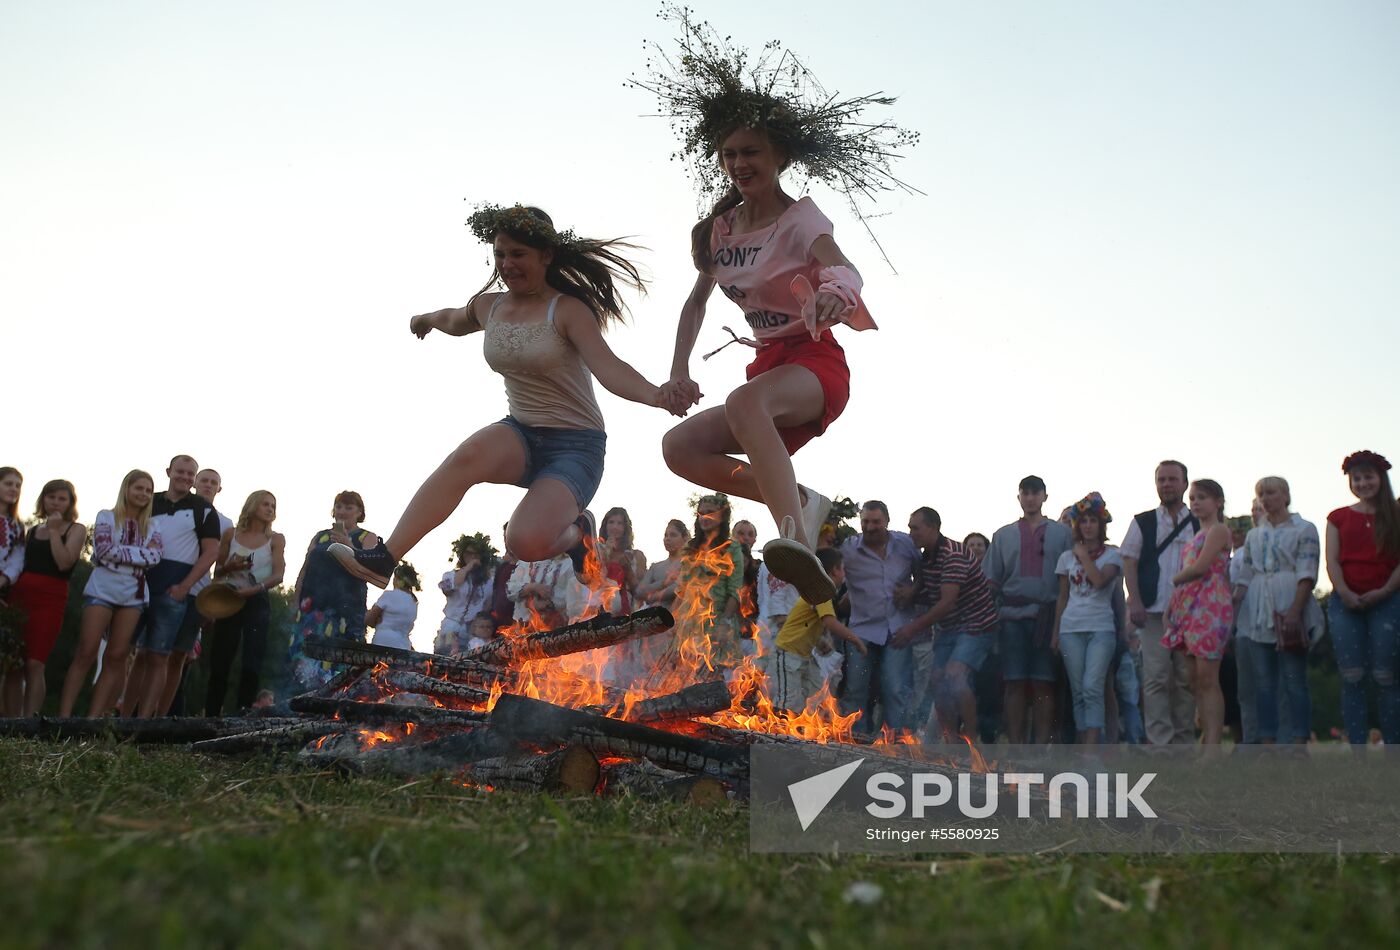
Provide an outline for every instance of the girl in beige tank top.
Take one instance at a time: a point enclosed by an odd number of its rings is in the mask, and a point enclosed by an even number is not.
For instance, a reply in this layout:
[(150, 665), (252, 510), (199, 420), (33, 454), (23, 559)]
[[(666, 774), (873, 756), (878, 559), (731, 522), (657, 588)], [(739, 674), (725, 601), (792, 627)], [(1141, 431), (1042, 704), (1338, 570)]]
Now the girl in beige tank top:
[(494, 247), (495, 269), (486, 287), (504, 284), (505, 293), (478, 293), (467, 305), (412, 317), (409, 330), (422, 339), (433, 329), (456, 337), (484, 330), (483, 353), (489, 366), (504, 377), (510, 415), (468, 437), (423, 483), (391, 535), (372, 549), (358, 550), (343, 544), (332, 545), (329, 552), (350, 574), (384, 589), (401, 557), (457, 508), (468, 488), (481, 482), (525, 486), (527, 494), (510, 518), (506, 548), (522, 561), (546, 560), (580, 546), (586, 533), (577, 523), (601, 480), (605, 439), (603, 419), (591, 385), (594, 376), (616, 396), (684, 415), (687, 408), (663, 400), (659, 389), (613, 353), (602, 337), (603, 324), (622, 317), (616, 282), (642, 288), (637, 269), (618, 252), (629, 247), (619, 242), (583, 240), (556, 231), (545, 212), (517, 205), (510, 208), (488, 207), (477, 211), (468, 222), (477, 236)]

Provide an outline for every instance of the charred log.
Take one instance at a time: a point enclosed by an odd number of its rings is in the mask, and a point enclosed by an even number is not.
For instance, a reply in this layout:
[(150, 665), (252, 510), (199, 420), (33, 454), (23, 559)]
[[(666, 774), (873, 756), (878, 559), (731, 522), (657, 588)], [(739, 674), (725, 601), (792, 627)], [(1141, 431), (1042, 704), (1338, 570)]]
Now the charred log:
[(722, 777), (746, 776), (748, 771), (747, 746), (717, 742), (605, 717), (511, 694), (500, 697), (488, 721), (507, 738), (523, 742), (558, 743), (577, 741), (601, 757), (645, 758), (661, 767), (691, 773), (704, 773)]
[(558, 793), (591, 794), (597, 786), (601, 773), (597, 757), (581, 744), (572, 744), (563, 748), (544, 753), (519, 754), (479, 761), (470, 766), (464, 778), (473, 784), (501, 788)]
[(710, 714), (727, 709), (731, 704), (731, 693), (723, 680), (715, 680), (689, 686), (677, 692), (640, 701), (629, 710), (626, 717), (628, 721), (641, 722), (663, 722), (685, 720)]
[(377, 681), (393, 689), (403, 692), (424, 695), (442, 699), (452, 699), (466, 704), (481, 705), (486, 703), (490, 696), (489, 691), (472, 685), (450, 682), (420, 673), (400, 671), (390, 671), (376, 677)]
[(298, 753), (298, 761), (320, 767), (330, 766), (358, 774), (381, 774), (401, 776), (415, 776), (441, 772), (456, 774), (473, 762), (505, 756), (517, 751), (515, 744), (484, 725), (477, 728), (423, 741), (404, 741), (385, 744), (361, 751), (355, 746), (340, 746), (328, 743), (322, 748), (308, 746)]
[(671, 629), (675, 620), (665, 607), (652, 606), (623, 617), (603, 615), (553, 630), (516, 637), (503, 637), (463, 654), (460, 659), (506, 666), (528, 661), (561, 656), (612, 646), (636, 638), (650, 636)]
[(338, 733), (354, 728), (353, 724), (341, 721), (328, 720), (302, 721), (293, 724), (204, 740), (196, 742), (191, 746), (194, 751), (212, 754), (236, 754), (294, 748), (320, 737)]
[(241, 718), (52, 718), (36, 716), (24, 718), (0, 719), (0, 736), (48, 739), (109, 737), (144, 744), (183, 744), (265, 729), (297, 721), (293, 719)]
[(307, 637), (304, 646), (305, 656), (327, 662), (369, 668), (382, 664), (392, 669), (444, 677), (451, 681), (489, 686), (499, 681), (508, 686), (516, 680), (514, 674), (489, 663), (458, 657), (449, 657), (324, 637)]
[(726, 802), (728, 798), (724, 785), (713, 777), (702, 775), (688, 775), (660, 768), (645, 760), (613, 762), (603, 767), (603, 793), (608, 796), (630, 795), (643, 799), (673, 801), (708, 806)]
[(371, 724), (415, 723), (422, 725), (445, 726), (459, 725), (469, 727), (485, 723), (487, 713), (467, 710), (444, 709), (427, 706), (414, 706), (390, 702), (372, 703), (349, 700), (306, 697), (298, 697), (291, 700), (290, 706), (295, 712), (328, 717), (335, 717), (348, 722)]

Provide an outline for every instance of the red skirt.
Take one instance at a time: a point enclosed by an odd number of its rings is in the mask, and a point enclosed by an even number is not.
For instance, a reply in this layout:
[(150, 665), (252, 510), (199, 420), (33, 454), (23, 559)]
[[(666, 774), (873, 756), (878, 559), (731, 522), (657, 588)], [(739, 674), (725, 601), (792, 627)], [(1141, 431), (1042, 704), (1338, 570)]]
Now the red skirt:
[(69, 589), (68, 579), (26, 572), (22, 574), (12, 589), (9, 598), (10, 604), (27, 612), (28, 616), (24, 629), (27, 660), (46, 663), (56, 643), (63, 624)]
[(817, 377), (824, 396), (824, 409), (819, 419), (793, 427), (779, 428), (779, 433), (789, 454), (793, 454), (810, 440), (824, 433), (829, 424), (842, 413), (848, 401), (850, 375), (844, 352), (828, 329), (815, 341), (805, 332), (764, 341), (755, 358), (746, 369), (746, 379), (752, 380), (764, 372), (786, 365), (798, 365), (808, 369)]

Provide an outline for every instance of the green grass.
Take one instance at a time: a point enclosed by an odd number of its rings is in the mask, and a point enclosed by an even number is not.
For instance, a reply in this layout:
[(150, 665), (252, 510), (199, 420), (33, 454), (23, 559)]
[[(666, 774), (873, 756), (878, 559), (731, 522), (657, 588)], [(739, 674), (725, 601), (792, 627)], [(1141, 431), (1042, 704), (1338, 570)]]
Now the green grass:
[[(1388, 857), (1246, 856), (822, 856), (749, 855), (746, 812), (739, 808), (709, 810), (636, 802), (479, 793), (444, 781), (349, 780), (268, 759), (226, 761), (201, 758), (179, 749), (96, 743), (0, 742), (0, 947), (235, 946), (273, 947), (594, 946), (867, 946), (1052, 942), (1108, 946), (1110, 941), (1173, 946), (1312, 945), (1338, 934), (1359, 945), (1391, 941), (1400, 929), (1400, 861)], [(854, 882), (873, 882), (884, 892), (875, 904), (848, 903), (842, 896)]]

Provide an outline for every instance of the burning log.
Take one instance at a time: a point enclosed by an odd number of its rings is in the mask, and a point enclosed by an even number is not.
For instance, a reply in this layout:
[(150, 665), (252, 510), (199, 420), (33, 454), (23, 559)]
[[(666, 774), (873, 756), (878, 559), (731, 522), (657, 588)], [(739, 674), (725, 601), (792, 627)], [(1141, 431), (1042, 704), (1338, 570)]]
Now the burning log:
[(326, 662), (369, 668), (382, 664), (392, 669), (445, 677), (450, 681), (489, 686), (500, 680), (505, 686), (514, 683), (516, 678), (512, 672), (487, 663), (458, 657), (450, 657), (323, 637), (306, 637), (304, 651), (306, 656)]
[(0, 719), (0, 736), (49, 739), (109, 737), (144, 744), (183, 744), (266, 729), (270, 727), (299, 721), (294, 719), (240, 718), (54, 718), (34, 716), (23, 718)]
[(722, 743), (574, 710), (512, 694), (503, 694), (489, 717), (490, 724), (504, 735), (517, 741), (555, 743), (577, 741), (598, 755), (626, 758), (645, 758), (662, 767), (687, 772), (700, 772), (723, 778), (744, 777), (748, 772), (747, 746)]
[(728, 798), (723, 784), (714, 778), (702, 775), (688, 775), (660, 768), (646, 760), (613, 762), (603, 766), (603, 789), (606, 796), (632, 795), (643, 799), (687, 802), (695, 805), (708, 806), (726, 802)]
[(671, 613), (662, 606), (652, 606), (623, 617), (602, 615), (560, 628), (519, 637), (503, 637), (463, 654), (460, 660), (508, 666), (527, 661), (556, 657), (613, 646), (635, 638), (650, 636), (671, 629), (675, 623)]
[(403, 692), (456, 700), (470, 704), (484, 704), (489, 700), (490, 692), (471, 685), (450, 682), (419, 673), (398, 671), (393, 671), (379, 675), (378, 681), (393, 689)]
[(295, 697), (290, 702), (292, 710), (305, 714), (336, 717), (347, 722), (374, 724), (412, 722), (420, 725), (447, 726), (457, 725), (469, 727), (485, 723), (487, 713), (465, 710), (445, 709), (388, 702), (361, 702), (350, 700), (313, 697)]
[(473, 762), (505, 756), (517, 752), (516, 745), (484, 725), (477, 728), (419, 742), (411, 741), (388, 743), (366, 750), (351, 749), (329, 744), (323, 748), (308, 746), (298, 753), (298, 761), (319, 767), (330, 766), (359, 774), (383, 774), (401, 776), (414, 776), (438, 772), (457, 773)]
[(311, 740), (351, 729), (353, 725), (347, 722), (330, 720), (310, 721), (300, 720), (294, 723), (273, 728), (268, 728), (194, 742), (191, 748), (195, 751), (213, 754), (239, 754), (250, 752), (284, 749), (302, 745)]
[(533, 791), (591, 794), (597, 787), (601, 772), (598, 761), (594, 754), (582, 745), (572, 744), (551, 752), (520, 754), (483, 760), (471, 764), (465, 778), (473, 784)]
[(690, 719), (694, 717), (708, 715), (729, 708), (732, 700), (728, 687), (723, 680), (715, 680), (689, 686), (677, 692), (637, 702), (627, 713), (627, 720), (637, 722), (664, 722)]

